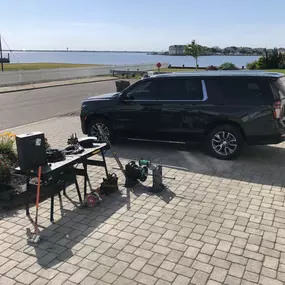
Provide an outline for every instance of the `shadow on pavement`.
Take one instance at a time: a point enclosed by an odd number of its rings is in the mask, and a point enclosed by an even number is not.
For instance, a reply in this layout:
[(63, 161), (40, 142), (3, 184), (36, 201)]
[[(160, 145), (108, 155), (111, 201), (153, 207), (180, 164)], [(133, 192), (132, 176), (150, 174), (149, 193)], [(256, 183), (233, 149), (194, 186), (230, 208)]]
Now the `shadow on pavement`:
[[(130, 160), (144, 158), (149, 159), (154, 163), (159, 163), (187, 168), (191, 173), (206, 175), (235, 180), (240, 180), (244, 182), (261, 184), (265, 185), (284, 186), (285, 178), (285, 148), (280, 147), (283, 145), (269, 146), (245, 146), (241, 155), (235, 160), (226, 161), (216, 159), (205, 153), (203, 144), (181, 145), (156, 143), (133, 141), (122, 141), (114, 146), (120, 158)], [(170, 169), (164, 167), (164, 173), (167, 173)], [(111, 152), (106, 155), (111, 157)]]
[[(134, 199), (146, 194), (149, 196), (157, 196), (159, 200), (169, 203), (175, 196), (173, 192), (167, 189), (159, 193), (149, 193), (149, 187), (139, 184), (131, 189), (124, 189), (110, 195), (104, 197), (102, 202), (98, 203), (94, 208), (80, 207), (76, 198), (62, 195), (62, 199), (55, 197), (55, 210), (59, 210), (61, 218), (53, 224), (47, 223), (48, 227), (40, 226), (40, 233), (41, 241), (37, 244), (29, 244), (24, 251), (27, 255), (33, 256), (37, 258), (37, 266), (47, 269), (59, 266), (64, 262), (70, 260), (74, 257), (76, 251), (76, 258), (80, 257), (86, 259), (90, 263), (103, 254), (113, 245), (114, 239), (119, 241), (118, 230), (127, 230), (124, 228), (132, 226), (131, 221), (137, 223), (136, 219), (133, 219), (134, 212), (132, 206), (136, 207), (136, 205), (131, 205), (131, 197)], [(114, 218), (112, 222), (106, 221), (122, 214), (125, 215), (124, 219), (115, 221), (117, 224), (113, 235), (109, 230), (108, 225), (113, 225)], [(68, 205), (77, 205), (74, 209), (70, 210), (65, 208)], [(100, 240), (104, 235), (106, 236), (103, 242)], [(34, 220), (30, 220), (32, 226)], [(49, 206), (50, 201), (47, 201)]]
[[(177, 177), (169, 183), (174, 192), (169, 189), (157, 194), (150, 194), (148, 190), (151, 183), (151, 178), (143, 185), (139, 185), (132, 189), (121, 188), (122, 192), (118, 192), (106, 197), (103, 202), (93, 208), (70, 208), (71, 202), (66, 198), (61, 202), (56, 199), (55, 209), (59, 207), (62, 203), (60, 212), (61, 218), (54, 224), (45, 223), (46, 227), (41, 230), (42, 242), (36, 247), (29, 246), (26, 253), (36, 256), (39, 266), (43, 268), (55, 268), (61, 265), (63, 261), (73, 262), (73, 258), (81, 258), (90, 264), (102, 256), (110, 256), (120, 249), (121, 244), (116, 248), (115, 243), (127, 238), (127, 234), (132, 232), (133, 224), (139, 222), (134, 212), (142, 206), (136, 204), (130, 205), (135, 198), (144, 199), (143, 195), (150, 196), (157, 196), (157, 200), (168, 204), (174, 197), (190, 199), (196, 203), (201, 203), (206, 196), (207, 187), (200, 184), (199, 180), (203, 175), (208, 176), (204, 182), (208, 185), (214, 182), (216, 186), (227, 178), (230, 182), (235, 180), (239, 188), (232, 191), (240, 191), (245, 184), (252, 183), (256, 186), (268, 185), (281, 187), (284, 183), (284, 171), (283, 160), (285, 160), (285, 150), (280, 146), (266, 146), (246, 147), (241, 155), (237, 160), (225, 161), (215, 159), (205, 154), (201, 145), (193, 145), (187, 146), (149, 143), (137, 142), (122, 142), (114, 146), (117, 153), (122, 160), (126, 161), (143, 158), (151, 159), (153, 163), (159, 163), (181, 167), (186, 167), (189, 171), (181, 171), (164, 167), (164, 175)], [(179, 182), (183, 177), (186, 178), (182, 191), (176, 188), (182, 186)], [(188, 187), (192, 183), (197, 184), (196, 191)], [(124, 184), (122, 172), (120, 173), (119, 184)], [(107, 159), (112, 156), (111, 152), (106, 152)], [(224, 191), (227, 191), (227, 184), (223, 184)], [(283, 193), (279, 199), (284, 201)], [(113, 172), (109, 165), (109, 173)]]

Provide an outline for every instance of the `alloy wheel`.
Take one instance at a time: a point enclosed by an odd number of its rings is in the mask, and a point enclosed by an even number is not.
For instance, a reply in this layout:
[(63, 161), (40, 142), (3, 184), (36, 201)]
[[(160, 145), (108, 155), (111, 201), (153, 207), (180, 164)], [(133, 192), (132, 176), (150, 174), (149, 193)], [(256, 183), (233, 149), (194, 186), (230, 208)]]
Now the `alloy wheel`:
[(96, 123), (96, 124), (92, 126), (91, 131), (91, 136), (96, 137), (99, 139), (101, 139), (101, 136), (97, 127), (97, 125), (99, 125), (103, 131), (105, 135), (109, 138), (110, 138), (110, 131), (109, 129), (105, 124), (101, 123)]
[(236, 150), (238, 146), (236, 137), (232, 133), (225, 131), (220, 131), (213, 136), (211, 143), (212, 143), (212, 147), (216, 153), (222, 156), (227, 156), (233, 154)]

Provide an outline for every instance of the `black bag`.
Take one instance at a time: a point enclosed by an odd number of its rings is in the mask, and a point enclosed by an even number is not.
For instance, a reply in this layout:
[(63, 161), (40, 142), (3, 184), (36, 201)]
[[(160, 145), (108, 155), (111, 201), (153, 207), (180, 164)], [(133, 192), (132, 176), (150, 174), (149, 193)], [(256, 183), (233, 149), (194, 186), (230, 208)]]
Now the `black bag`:
[(103, 195), (108, 195), (115, 192), (119, 190), (118, 187), (118, 178), (116, 174), (114, 172), (113, 174), (109, 174), (107, 178), (103, 178), (103, 182), (101, 183), (100, 190), (100, 194)]

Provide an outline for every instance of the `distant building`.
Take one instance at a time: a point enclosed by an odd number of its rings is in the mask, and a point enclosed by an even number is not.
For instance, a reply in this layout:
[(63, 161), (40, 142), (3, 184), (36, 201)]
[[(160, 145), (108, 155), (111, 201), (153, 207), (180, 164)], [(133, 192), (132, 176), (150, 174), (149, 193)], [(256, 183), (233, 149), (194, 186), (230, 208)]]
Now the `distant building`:
[(183, 55), (184, 53), (184, 47), (186, 46), (182, 45), (173, 45), (169, 46), (169, 55)]

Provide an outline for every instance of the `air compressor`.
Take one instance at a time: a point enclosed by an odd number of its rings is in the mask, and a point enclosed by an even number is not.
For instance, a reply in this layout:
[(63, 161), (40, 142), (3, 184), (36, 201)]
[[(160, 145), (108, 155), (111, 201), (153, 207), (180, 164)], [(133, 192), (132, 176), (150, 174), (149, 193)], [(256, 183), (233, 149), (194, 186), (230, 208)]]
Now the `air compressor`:
[(148, 174), (148, 167), (145, 165), (139, 165), (134, 161), (130, 161), (125, 167), (125, 174), (126, 178), (125, 187), (134, 187), (139, 181), (144, 182), (147, 180)]

